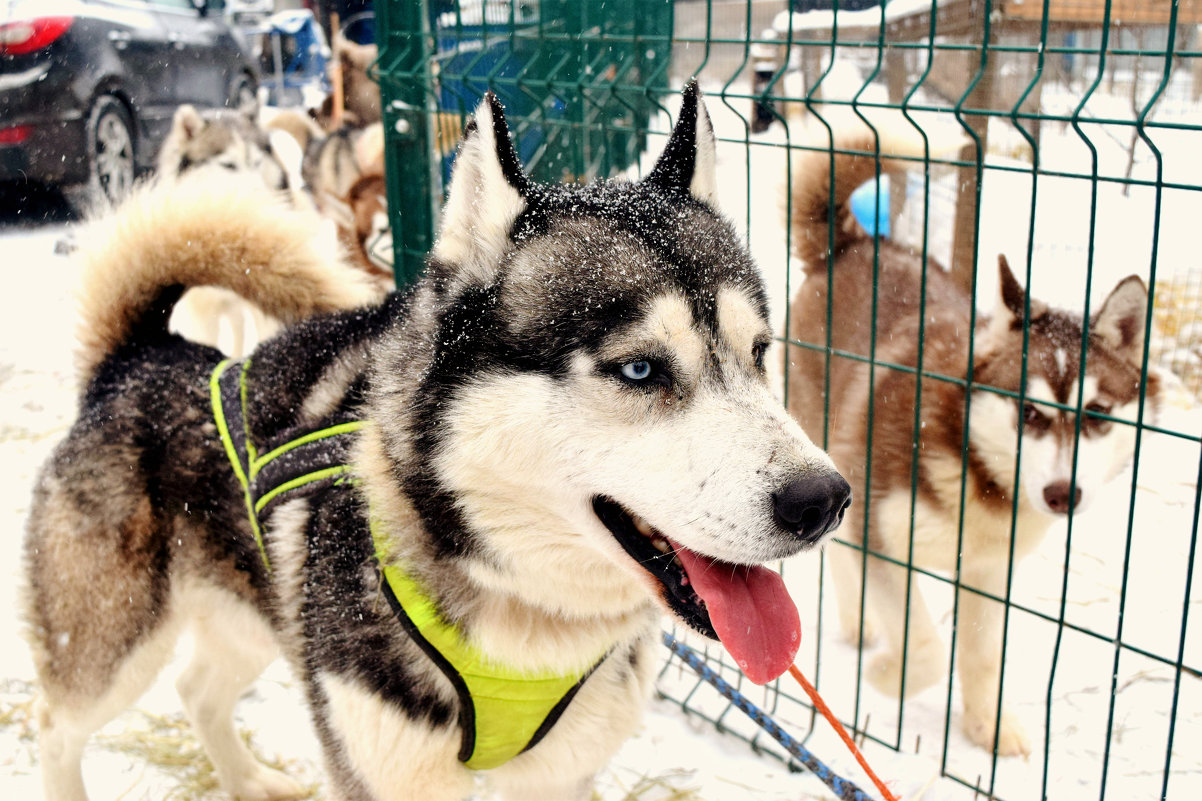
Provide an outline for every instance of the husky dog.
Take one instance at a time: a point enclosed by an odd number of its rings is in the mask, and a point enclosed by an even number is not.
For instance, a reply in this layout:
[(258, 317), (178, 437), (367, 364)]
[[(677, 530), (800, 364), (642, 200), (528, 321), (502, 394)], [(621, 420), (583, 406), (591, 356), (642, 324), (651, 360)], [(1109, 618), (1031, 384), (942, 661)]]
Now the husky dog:
[[(298, 180), (290, 175), (288, 165), (273, 146), (271, 134), (258, 125), (258, 107), (247, 107), (236, 110), (215, 109), (202, 112), (185, 103), (176, 110), (171, 129), (159, 152), (157, 177), (159, 181), (175, 182), (183, 175), (198, 170), (220, 170), (259, 177), (266, 187), (282, 192), (295, 188)], [(199, 286), (191, 289), (183, 296), (174, 325), (196, 341), (216, 346), (224, 323), (230, 334), (228, 352), (239, 357), (259, 338), (269, 335), (278, 326), (257, 308), (226, 289), (213, 286)], [(287, 147), (293, 142), (280, 133), (275, 141)], [(297, 152), (293, 172), (299, 172), (299, 148), (292, 147)], [(254, 334), (248, 337), (248, 320)], [(291, 196), (295, 202), (300, 196), (293, 192)]]
[[(343, 108), (342, 119), (351, 124), (360, 127), (381, 121), (381, 98), (379, 86), (369, 73), (370, 66), (378, 59), (378, 49), (376, 45), (360, 45), (339, 34), (334, 37), (333, 47), (336, 61), (330, 64), (329, 75), (331, 81), (341, 81)], [(329, 96), (317, 112), (319, 121), (328, 129), (333, 113), (333, 97)]]
[(326, 206), (326, 214), (335, 220), (339, 239), (354, 263), (384, 286), (392, 288), (394, 284), (391, 229), (388, 212), (385, 177), (381, 172), (370, 172), (362, 175), (351, 187), (343, 199), (330, 198)]
[(35, 491), (25, 548), (30, 634), (45, 700), (39, 733), (47, 799), (84, 799), (79, 759), (88, 734), (135, 699), (163, 663), (183, 626), (195, 631), (195, 659), (179, 680), (180, 694), (224, 789), (238, 799), (276, 799), (297, 793), (293, 781), (257, 762), (234, 731), (232, 711), (238, 695), (280, 649), (302, 682), (324, 750), (332, 798), (453, 800), (472, 794), (479, 770), (509, 799), (588, 799), (592, 776), (636, 727), (654, 678), (661, 609), (723, 644), (754, 682), (767, 682), (788, 668), (800, 644), (799, 618), (779, 575), (762, 566), (815, 546), (843, 519), (849, 486), (772, 395), (762, 362), (772, 336), (763, 284), (739, 236), (716, 211), (713, 131), (692, 83), (666, 150), (645, 180), (574, 186), (539, 186), (522, 173), (499, 103), (487, 95), (460, 147), (439, 237), (420, 283), (378, 304), (300, 321), (238, 363), (168, 333), (164, 322), (183, 285), (224, 284), (287, 321), (372, 297), (356, 274), (322, 269), (288, 210), (245, 189), (143, 192), (106, 224), (107, 240), (89, 246), (79, 367), (84, 388), (79, 419), (44, 467)]
[(174, 177), (202, 165), (218, 166), (228, 170), (258, 172), (266, 186), (279, 190), (289, 189), (288, 169), (274, 151), (269, 136), (257, 123), (257, 107), (236, 110), (216, 109), (201, 112), (191, 105), (182, 105), (176, 111), (171, 129), (160, 150), (157, 169), (161, 176)]
[[(959, 655), (966, 734), (979, 745), (1003, 755), (1026, 754), (1030, 746), (1021, 725), (1005, 710), (999, 725), (996, 714), (1000, 680), (1003, 606), (993, 598), (1005, 596), (1011, 547), (1016, 560), (1032, 552), (1055, 519), (1082, 512), (1132, 456), (1134, 428), (1111, 418), (1134, 419), (1139, 398), (1147, 295), (1142, 281), (1133, 275), (1120, 282), (1090, 321), (1082, 376), (1082, 318), (1028, 298), (1002, 257), (1000, 261), (1000, 302), (991, 319), (979, 323), (969, 365), (972, 298), (941, 266), (887, 240), (879, 241), (879, 266), (874, 273), (874, 243), (853, 221), (847, 202), (852, 191), (876, 172), (873, 138), (837, 141), (837, 148), (861, 153), (835, 153), (833, 178), (828, 153), (816, 152), (799, 164), (793, 199), (793, 231), (808, 274), (791, 307), (789, 338), (825, 348), (828, 334), (827, 311), (831, 307), (830, 347), (839, 352), (869, 357), (875, 332), (875, 360), (943, 376), (954, 380), (922, 379), (918, 421), (915, 373), (878, 365), (872, 384), (867, 363), (832, 355), (827, 379), (824, 351), (789, 346), (789, 409), (817, 441), (823, 436), (825, 408), (829, 408), (828, 448), (833, 460), (866, 499), (848, 517), (846, 538), (859, 543), (867, 530), (869, 552), (935, 570), (960, 572)], [(912, 695), (938, 681), (947, 659), (920, 592), (908, 597), (905, 568), (871, 555), (867, 558), (865, 640), (871, 639), (873, 622), (885, 637), (885, 650), (868, 667), (869, 682), (885, 693)], [(854, 642), (859, 638), (861, 554), (846, 547), (829, 548), (843, 632)], [(908, 603), (910, 608), (905, 686), (900, 685)], [(1159, 394), (1156, 380), (1150, 375), (1146, 393), (1152, 412)], [(964, 483), (963, 540), (957, 561), (962, 479)], [(878, 293), (875, 330), (872, 322), (874, 285)], [(1019, 486), (1014, 479), (1021, 432)], [(925, 327), (920, 309), (925, 272)], [(959, 379), (973, 382), (969, 400)], [(874, 422), (868, 449), (868, 413)]]
[[(302, 176), (306, 186), (319, 208), (325, 208), (331, 198), (343, 198), (367, 168), (382, 166), (382, 131), (382, 126), (378, 123), (364, 128), (343, 126), (320, 138), (311, 139), (304, 148), (304, 158), (302, 164)], [(374, 146), (377, 142), (380, 146), (378, 151)]]
[(327, 134), (314, 120), (297, 111), (285, 110), (276, 114), (267, 124), (267, 128), (287, 133), (295, 140), (303, 154), (300, 170), (302, 182), (316, 205), (325, 211), (331, 203), (344, 199), (358, 178), (368, 173), (384, 172), (383, 151), (384, 145), (382, 124), (375, 123), (362, 127), (347, 124), (339, 127)]

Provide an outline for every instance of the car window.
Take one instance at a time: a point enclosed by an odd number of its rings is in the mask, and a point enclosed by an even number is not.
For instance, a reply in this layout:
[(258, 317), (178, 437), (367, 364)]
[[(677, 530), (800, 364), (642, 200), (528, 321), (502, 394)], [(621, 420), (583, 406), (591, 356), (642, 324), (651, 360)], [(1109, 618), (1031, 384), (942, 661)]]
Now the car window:
[(149, 4), (153, 6), (174, 9), (195, 10), (195, 6), (192, 0), (149, 0)]

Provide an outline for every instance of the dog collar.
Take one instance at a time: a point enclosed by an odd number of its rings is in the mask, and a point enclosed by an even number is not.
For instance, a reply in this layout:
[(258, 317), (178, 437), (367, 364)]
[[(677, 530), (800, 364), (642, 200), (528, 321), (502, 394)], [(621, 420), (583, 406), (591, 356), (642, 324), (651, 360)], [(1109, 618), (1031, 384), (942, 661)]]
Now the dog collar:
[[(381, 588), (401, 626), (451, 683), (460, 699), (461, 748), (457, 758), (469, 768), (483, 770), (497, 767), (535, 746), (554, 726), (586, 679), (608, 656), (604, 653), (590, 669), (565, 674), (525, 672), (493, 661), (470, 643), (458, 627), (444, 620), (433, 601), (416, 580), (390, 552), (380, 525), (369, 514), (369, 526), (381, 578)], [(259, 456), (247, 427), (247, 359), (240, 364), (227, 359), (217, 365), (210, 377), (210, 397), (217, 431), (243, 493), (252, 532), (265, 569), (272, 571), (262, 534), (262, 522), (276, 503), (344, 481), (354, 481), (350, 462), (351, 438), (344, 435), (358, 431), (365, 423), (353, 420), (297, 435)]]

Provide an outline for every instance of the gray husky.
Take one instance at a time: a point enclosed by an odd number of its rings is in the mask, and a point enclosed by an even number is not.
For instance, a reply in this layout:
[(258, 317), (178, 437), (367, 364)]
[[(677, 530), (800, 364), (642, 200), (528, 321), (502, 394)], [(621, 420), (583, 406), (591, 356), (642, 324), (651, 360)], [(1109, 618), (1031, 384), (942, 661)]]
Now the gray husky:
[[(461, 144), (439, 238), (419, 284), (376, 305), (357, 274), (308, 252), (296, 213), (244, 188), (181, 183), (163, 194), (147, 189), (106, 223), (102, 241), (88, 246), (80, 367), (83, 388), (79, 419), (45, 466), (36, 488), (26, 544), (28, 621), (45, 702), (39, 730), (47, 798), (54, 801), (85, 798), (79, 759), (88, 734), (134, 700), (160, 668), (182, 628), (194, 631), (196, 657), (179, 679), (179, 694), (225, 790), (238, 799), (282, 799), (299, 793), (293, 780), (257, 762), (235, 732), (232, 714), (238, 696), (278, 651), (287, 657), (303, 686), (324, 751), (332, 798), (450, 800), (470, 796), (481, 771), (507, 799), (586, 799), (595, 773), (636, 728), (653, 680), (661, 609), (724, 645), (753, 681), (766, 682), (787, 669), (799, 646), (798, 616), (778, 574), (761, 566), (816, 546), (840, 522), (849, 501), (849, 486), (774, 398), (763, 365), (772, 336), (762, 281), (734, 229), (715, 211), (714, 133), (693, 84), (665, 151), (646, 179), (575, 186), (539, 186), (522, 173), (498, 101), (487, 96)], [(222, 284), (293, 324), (239, 363), (168, 333), (164, 323), (183, 286)]]

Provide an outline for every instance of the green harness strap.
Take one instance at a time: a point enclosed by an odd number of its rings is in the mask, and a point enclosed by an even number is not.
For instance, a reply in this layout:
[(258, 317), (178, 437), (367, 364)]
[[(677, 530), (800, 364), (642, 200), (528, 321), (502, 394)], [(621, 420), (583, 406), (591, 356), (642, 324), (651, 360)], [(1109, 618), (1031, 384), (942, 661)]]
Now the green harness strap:
[(536, 744), (558, 719), (584, 681), (604, 658), (604, 654), (588, 669), (565, 675), (550, 672), (532, 673), (496, 663), (467, 641), (459, 628), (443, 620), (434, 604), (411, 575), (389, 559), (386, 541), (373, 521), (371, 528), (377, 555), (389, 589), (429, 654), (431, 649), (448, 664), (440, 666), (457, 687), (462, 682), (461, 698), (466, 696), (471, 702), (462, 706), (473, 719), (460, 721), (464, 732), (472, 731), (471, 742), (466, 737), (458, 757), (468, 768), (484, 770), (499, 766)]
[[(424, 589), (390, 554), (387, 539), (373, 517), (369, 522), (375, 555), (384, 579), (383, 586), (400, 623), (451, 682), (460, 697), (462, 742), (458, 759), (471, 769), (482, 770), (498, 767), (537, 744), (554, 725), (586, 679), (608, 655), (603, 653), (591, 668), (563, 675), (552, 673), (531, 673), (496, 663), (471, 644), (458, 627), (445, 621)], [(251, 440), (246, 422), (246, 371), (250, 360), (242, 363), (236, 387), (221, 379), (233, 361), (226, 359), (215, 368), (210, 379), (210, 394), (216, 428), (242, 490), (253, 535), (265, 568), (271, 570), (263, 539), (260, 517), (269, 504), (290, 492), (329, 479), (352, 480), (350, 464), (325, 464), (270, 487), (261, 485), (265, 468), (279, 458), (319, 442), (334, 443), (340, 436), (363, 428), (363, 421), (351, 421), (300, 435), (259, 456)]]

